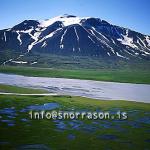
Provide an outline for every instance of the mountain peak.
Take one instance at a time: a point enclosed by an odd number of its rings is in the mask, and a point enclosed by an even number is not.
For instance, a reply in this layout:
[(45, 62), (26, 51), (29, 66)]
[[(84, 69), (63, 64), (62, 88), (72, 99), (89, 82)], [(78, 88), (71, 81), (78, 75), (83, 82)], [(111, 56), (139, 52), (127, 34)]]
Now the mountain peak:
[(108, 57), (113, 58), (115, 57), (123, 59), (137, 58), (142, 59), (150, 59), (150, 37), (128, 29), (110, 24), (106, 21), (99, 18), (91, 17), (78, 17), (73, 15), (65, 14), (53, 18), (41, 21), (27, 20), (6, 31), (7, 30), (0, 31), (0, 44), (6, 46), (2, 49), (15, 49), (26, 52), (33, 51), (52, 54), (85, 56)]
[(42, 21), (41, 20), (40, 26), (45, 27), (47, 27), (54, 23), (58, 21), (62, 22), (64, 26), (68, 26), (74, 24), (79, 24), (82, 18), (80, 18), (76, 16), (72, 15), (65, 14), (63, 15), (62, 15), (49, 19)]
[(63, 14), (65, 15), (60, 16), (60, 18), (71, 18), (78, 17), (73, 15), (67, 14)]

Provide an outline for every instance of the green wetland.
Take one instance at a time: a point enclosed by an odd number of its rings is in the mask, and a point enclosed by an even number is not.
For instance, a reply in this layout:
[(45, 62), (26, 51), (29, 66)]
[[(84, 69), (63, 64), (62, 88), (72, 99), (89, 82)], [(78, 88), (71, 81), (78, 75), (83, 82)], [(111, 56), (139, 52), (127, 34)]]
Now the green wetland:
[[(110, 149), (114, 150), (118, 149), (128, 150), (126, 149), (133, 150), (150, 149), (150, 104), (146, 103), (133, 102), (123, 101), (112, 101), (96, 100), (87, 98), (67, 96), (18, 96), (0, 95), (0, 149), (5, 150), (14, 149), (21, 149), (29, 147), (33, 149), (37, 148), (41, 149), (64, 150), (68, 149), (69, 150), (84, 149), (91, 150)], [(29, 113), (31, 108), (34, 111), (39, 110), (44, 110), (45, 107), (48, 112), (53, 110), (58, 111), (80, 111), (95, 112), (93, 111), (102, 112), (107, 111), (111, 114), (115, 116), (118, 111), (127, 113), (127, 119), (95, 119), (97, 120), (89, 119), (66, 119), (62, 120), (58, 119), (31, 119)]]

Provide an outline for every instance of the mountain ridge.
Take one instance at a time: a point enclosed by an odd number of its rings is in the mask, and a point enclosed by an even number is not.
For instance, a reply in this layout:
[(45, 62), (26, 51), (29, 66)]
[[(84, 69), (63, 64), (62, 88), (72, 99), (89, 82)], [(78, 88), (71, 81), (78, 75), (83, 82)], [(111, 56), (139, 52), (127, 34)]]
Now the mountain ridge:
[(69, 15), (65, 14), (65, 15), (56, 17), (42, 21), (34, 20), (26, 20), (18, 24), (13, 27), (8, 29), (0, 30), (0, 52), (2, 55), (5, 50), (10, 49), (14, 50), (21, 55), (25, 55), (26, 53), (35, 52), (53, 54), (64, 55), (71, 56), (69, 55), (85, 56), (106, 57), (110, 58), (115, 57), (122, 59), (143, 59), (150, 60), (150, 36), (126, 28), (111, 24), (106, 21), (99, 18), (87, 17), (83, 17), (81, 18), (73, 15)]

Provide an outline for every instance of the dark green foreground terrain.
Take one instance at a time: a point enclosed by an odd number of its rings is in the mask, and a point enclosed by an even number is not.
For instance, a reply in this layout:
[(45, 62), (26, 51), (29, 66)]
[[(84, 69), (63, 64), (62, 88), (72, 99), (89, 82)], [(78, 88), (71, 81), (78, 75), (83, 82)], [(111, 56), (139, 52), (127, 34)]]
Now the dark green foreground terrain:
[[(0, 150), (6, 150), (21, 149), (29, 147), (37, 147), (44, 150), (44, 147), (48, 149), (57, 150), (75, 150), (79, 149), (94, 150), (105, 150), (109, 149), (114, 150), (146, 150), (150, 149), (150, 104), (132, 102), (124, 101), (107, 101), (90, 99), (86, 98), (66, 96), (16, 96), (0, 95)], [(89, 112), (98, 111), (96, 112), (108, 111), (115, 116), (118, 111), (125, 112), (127, 113), (128, 119), (123, 120), (116, 117), (115, 119), (92, 120), (84, 119), (71, 119), (61, 120), (57, 119), (55, 120), (49, 119), (31, 120), (29, 116), (29, 110), (30, 106), (38, 106), (43, 107), (49, 103), (51, 105), (57, 104), (59, 106), (53, 110), (70, 111)], [(53, 109), (49, 110), (52, 111)]]

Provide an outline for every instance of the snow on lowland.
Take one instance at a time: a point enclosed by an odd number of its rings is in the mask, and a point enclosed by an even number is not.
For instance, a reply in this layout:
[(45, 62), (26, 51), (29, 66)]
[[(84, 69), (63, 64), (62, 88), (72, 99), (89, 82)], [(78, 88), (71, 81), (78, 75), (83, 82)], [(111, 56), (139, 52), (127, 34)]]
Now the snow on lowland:
[[(24, 51), (27, 53), (31, 51), (43, 52), (56, 54), (67, 55), (80, 55), (95, 56), (116, 57), (124, 59), (136, 58), (149, 59), (150, 57), (150, 36), (139, 33), (126, 28), (121, 27), (111, 24), (104, 20), (98, 18), (86, 17), (79, 17), (71, 15), (64, 15), (58, 16), (53, 18), (41, 21), (31, 20), (27, 20), (11, 28), (0, 31), (0, 44), (5, 46), (4, 49), (14, 49)], [(16, 63), (25, 63), (23, 62), (19, 62), (12, 60)]]

